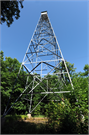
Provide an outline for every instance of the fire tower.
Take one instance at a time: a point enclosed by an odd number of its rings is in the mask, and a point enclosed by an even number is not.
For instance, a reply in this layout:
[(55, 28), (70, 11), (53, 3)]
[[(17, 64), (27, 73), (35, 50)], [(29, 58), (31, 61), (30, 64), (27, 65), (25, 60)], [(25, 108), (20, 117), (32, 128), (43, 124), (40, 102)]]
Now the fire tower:
[[(47, 11), (43, 11), (45, 12), (41, 12), (40, 18), (38, 22), (35, 30), (29, 44), (23, 60), (17, 77), (19, 76), (22, 66), (27, 73), (28, 73), (25, 87), (24, 91), (23, 91), (12, 105), (7, 111), (7, 106), (4, 113), (5, 116), (9, 111), (22, 96), (24, 93), (25, 95), (23, 99), (23, 100), (27, 100), (29, 103), (29, 113), (31, 114), (34, 110), (47, 95), (52, 93), (57, 96), (58, 93), (67, 93), (71, 91), (62, 91), (63, 87), (63, 82), (66, 86), (65, 79), (65, 74), (67, 74), (72, 87), (73, 89), (73, 85), (67, 68), (66, 63), (63, 56), (59, 45), (53, 29), (49, 19)], [(35, 93), (35, 89), (39, 86), (41, 90), (42, 91), (38, 91), (38, 94), (42, 94), (43, 96), (42, 98), (34, 108), (32, 108), (32, 106), (33, 94)], [(49, 87), (48, 84), (49, 83), (48, 75), (54, 75), (58, 76), (58, 80), (53, 87)], [(63, 62), (64, 65), (66, 70), (66, 72), (65, 72), (61, 69), (60, 71), (60, 66)], [(32, 80), (29, 84), (28, 81), (30, 76), (32, 77)], [(42, 82), (44, 87), (41, 86)], [(57, 89), (57, 91), (54, 91), (54, 89)], [(55, 86), (58, 85), (58, 87)], [(58, 72), (55, 72), (56, 71)]]

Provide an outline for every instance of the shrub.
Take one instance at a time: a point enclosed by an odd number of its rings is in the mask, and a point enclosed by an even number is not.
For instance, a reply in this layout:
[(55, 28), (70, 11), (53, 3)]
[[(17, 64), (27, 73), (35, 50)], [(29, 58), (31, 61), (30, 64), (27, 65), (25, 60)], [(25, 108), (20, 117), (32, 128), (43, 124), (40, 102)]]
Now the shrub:
[(58, 103), (54, 103), (53, 101), (48, 104), (48, 109), (46, 109), (46, 111), (45, 115), (49, 118), (48, 120), (48, 124), (50, 129), (54, 129), (56, 133), (64, 133), (62, 134), (69, 133), (67, 134), (72, 133), (86, 133), (88, 132), (87, 125), (87, 123), (85, 127), (85, 121), (83, 124), (81, 121), (81, 114), (78, 108), (78, 107), (75, 106), (75, 107), (71, 105), (69, 101), (67, 100), (69, 99), (65, 99), (64, 103), (62, 102)]

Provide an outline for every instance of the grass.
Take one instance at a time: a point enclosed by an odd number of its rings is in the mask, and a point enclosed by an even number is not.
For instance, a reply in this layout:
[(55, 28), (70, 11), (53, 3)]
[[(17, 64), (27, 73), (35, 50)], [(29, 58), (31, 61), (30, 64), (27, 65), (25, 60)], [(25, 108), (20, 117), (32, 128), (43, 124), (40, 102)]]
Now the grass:
[[(34, 117), (38, 118), (45, 118), (45, 116), (43, 115), (35, 115), (31, 117), (36, 118)], [(22, 119), (27, 119), (29, 117), (26, 115), (17, 115)]]
[(46, 117), (43, 115), (35, 115), (32, 117), (44, 118)]
[[(48, 128), (46, 124), (40, 124), (42, 123), (37, 124), (28, 122), (24, 122), (23, 119), (26, 118), (26, 115), (14, 115), (16, 116), (10, 115), (8, 115), (4, 118), (6, 118), (5, 122), (3, 128), (2, 126), (1, 134), (34, 134), (47, 133), (51, 133), (51, 132)], [(39, 115), (38, 117), (42, 117), (41, 118), (45, 116)], [(37, 115), (35, 116), (33, 117), (37, 117), (37, 116)]]
[[(56, 128), (51, 128), (49, 124), (47, 122), (46, 124), (38, 123), (34, 124), (36, 123), (26, 122), (23, 120), (28, 116), (24, 115), (8, 115), (4, 118), (6, 118), (4, 125), (1, 129), (1, 134), (64, 134), (64, 132), (69, 134), (69, 131), (67, 131), (71, 128), (69, 126), (69, 129), (67, 124), (67, 129), (65, 123), (67, 122), (65, 121), (62, 127), (58, 126), (58, 131), (54, 129)], [(86, 132), (87, 134), (87, 130), (86, 126), (84, 127), (83, 128), (83, 123), (78, 131), (76, 133), (81, 131), (81, 133), (85, 133)], [(33, 117), (43, 118), (46, 116), (42, 115), (34, 115)], [(73, 122), (71, 125), (74, 127), (74, 126)], [(52, 124), (51, 122), (50, 124)]]
[(20, 114), (21, 118), (25, 118), (25, 115), (21, 115)]

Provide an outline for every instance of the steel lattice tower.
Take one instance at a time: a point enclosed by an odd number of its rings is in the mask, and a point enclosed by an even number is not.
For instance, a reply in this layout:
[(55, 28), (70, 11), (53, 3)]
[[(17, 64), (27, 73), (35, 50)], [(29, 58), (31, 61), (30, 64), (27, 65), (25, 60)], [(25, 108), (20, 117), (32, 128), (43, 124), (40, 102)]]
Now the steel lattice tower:
[[(32, 112), (47, 95), (53, 93), (56, 95), (57, 95), (57, 93), (66, 93), (71, 91), (62, 91), (62, 83), (65, 83), (65, 74), (67, 74), (72, 87), (73, 89), (73, 85), (67, 68), (66, 63), (63, 57), (61, 50), (54, 32), (48, 16), (47, 11), (43, 11), (45, 12), (41, 12), (40, 18), (38, 22), (35, 30), (32, 37), (27, 49), (26, 53), (22, 62), (18, 75), (19, 75), (21, 68), (23, 67), (28, 74), (25, 88), (23, 92), (19, 96), (16, 100), (15, 102), (10, 108), (14, 105), (23, 94), (27, 91), (27, 95), (25, 96), (24, 100), (26, 100), (30, 103), (29, 112), (29, 113), (33, 113)], [(32, 102), (33, 96), (35, 89), (38, 85), (40, 87), (42, 91), (39, 92), (39, 94), (43, 94), (43, 96), (42, 98), (37, 105), (33, 108), (32, 107)], [(59, 87), (57, 88), (54, 86), (52, 88), (48, 86), (48, 81), (49, 81), (47, 77), (49, 75), (57, 75), (59, 79), (58, 80), (55, 85), (59, 83)], [(65, 73), (63, 70), (60, 70), (60, 65), (63, 61), (66, 71)], [(28, 83), (29, 76), (32, 76), (32, 82)], [(44, 86), (46, 86), (45, 88), (39, 85), (41, 84), (42, 82)], [(58, 89), (56, 93), (56, 91), (54, 93), (53, 89), (57, 89)], [(6, 115), (10, 109), (5, 113)], [(59, 72), (55, 72), (56, 69)], [(45, 83), (42, 81), (45, 80)], [(29, 97), (30, 95), (30, 99)]]

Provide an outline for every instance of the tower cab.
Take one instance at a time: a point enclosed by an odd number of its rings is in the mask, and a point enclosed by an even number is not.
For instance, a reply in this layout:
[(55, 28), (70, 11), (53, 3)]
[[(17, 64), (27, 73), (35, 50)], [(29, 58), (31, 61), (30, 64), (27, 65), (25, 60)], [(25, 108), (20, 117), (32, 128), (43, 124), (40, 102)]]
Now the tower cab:
[(45, 19), (45, 22), (48, 18), (47, 11), (43, 11), (42, 13), (41, 11), (41, 15), (43, 22)]

